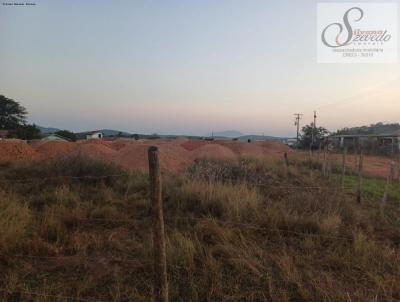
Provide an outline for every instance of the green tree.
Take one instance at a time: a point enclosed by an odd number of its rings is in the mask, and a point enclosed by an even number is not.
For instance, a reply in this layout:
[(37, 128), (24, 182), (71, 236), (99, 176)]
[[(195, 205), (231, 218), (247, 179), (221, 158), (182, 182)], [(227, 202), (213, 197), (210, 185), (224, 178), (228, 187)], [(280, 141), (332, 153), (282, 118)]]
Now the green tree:
[(30, 140), (42, 138), (41, 137), (40, 129), (35, 126), (37, 125), (33, 124), (32, 125), (28, 124), (23, 124), (25, 125), (21, 125), (16, 129), (15, 130), (15, 137), (21, 139), (26, 140)]
[(2, 95), (0, 95), (0, 129), (14, 130), (21, 126), (26, 124), (26, 120), (27, 110), (17, 102)]
[(77, 140), (77, 139), (76, 135), (72, 132), (67, 130), (61, 130), (54, 133), (56, 134), (63, 137), (68, 139), (73, 142)]
[(314, 134), (314, 144), (318, 143), (323, 137), (329, 134), (329, 132), (326, 128), (322, 127), (316, 127), (315, 130), (312, 122), (310, 125), (307, 125), (303, 127), (301, 132), (300, 141), (299, 143), (301, 148), (309, 148), (311, 145), (312, 141), (312, 137)]

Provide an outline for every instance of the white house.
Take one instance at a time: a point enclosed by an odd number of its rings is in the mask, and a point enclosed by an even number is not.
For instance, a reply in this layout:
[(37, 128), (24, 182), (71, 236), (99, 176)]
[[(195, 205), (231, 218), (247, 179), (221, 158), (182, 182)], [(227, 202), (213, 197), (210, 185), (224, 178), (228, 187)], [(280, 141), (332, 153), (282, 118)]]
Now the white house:
[(101, 131), (94, 131), (92, 132), (86, 133), (86, 139), (88, 140), (97, 139), (101, 139), (105, 136), (104, 135)]

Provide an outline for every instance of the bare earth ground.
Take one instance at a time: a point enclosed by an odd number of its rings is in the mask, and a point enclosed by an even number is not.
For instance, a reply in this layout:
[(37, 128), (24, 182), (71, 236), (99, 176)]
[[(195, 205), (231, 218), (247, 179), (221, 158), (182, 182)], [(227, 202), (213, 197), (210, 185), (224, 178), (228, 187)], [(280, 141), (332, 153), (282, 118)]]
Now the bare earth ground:
[(30, 144), (20, 141), (10, 141), (0, 142), (0, 161), (33, 160), (40, 160), (53, 159), (68, 155), (74, 154), (101, 160), (110, 161), (119, 165), (124, 168), (132, 170), (147, 170), (147, 148), (152, 145), (158, 146), (160, 153), (160, 160), (163, 169), (170, 172), (179, 172), (185, 170), (196, 158), (223, 159), (234, 159), (240, 157), (254, 157), (260, 159), (275, 159), (282, 158), (284, 152), (292, 152), (287, 146), (278, 142), (259, 142), (247, 143), (232, 141), (191, 141), (183, 139), (173, 140), (136, 140), (121, 139), (113, 141), (103, 141), (99, 140), (85, 141), (80, 141), (75, 143), (54, 141), (50, 142), (34, 142)]
[[(319, 171), (320, 165), (314, 161), (310, 162), (306, 152), (295, 152), (278, 142), (190, 141), (184, 139), (171, 141), (162, 140), (140, 141), (131, 140), (33, 143), (29, 144), (19, 141), (0, 142), (0, 301), (30, 302), (73, 301), (152, 301), (152, 213), (149, 201), (149, 185), (146, 170), (148, 145), (159, 146), (163, 175), (163, 195), (170, 301), (271, 301), (275, 302), (320, 301), (332, 302), (367, 301), (400, 301), (400, 188), (397, 182), (387, 186), (386, 198), (382, 198), (386, 180), (366, 178), (362, 202), (358, 203), (355, 194), (356, 184), (354, 174), (348, 176), (345, 188), (339, 189), (337, 181), (340, 171), (332, 164), (327, 177)], [(367, 173), (385, 173), (389, 159), (366, 156), (365, 163)], [(283, 152), (289, 153), (290, 167), (283, 166)], [(329, 154), (330, 160), (340, 163), (341, 155)], [(347, 165), (354, 168), (354, 157), (349, 156)]]
[[(52, 159), (73, 154), (78, 154), (100, 160), (110, 161), (130, 170), (140, 170), (145, 171), (147, 167), (147, 150), (150, 145), (159, 146), (162, 166), (165, 171), (174, 172), (180, 172), (187, 168), (197, 158), (220, 159), (234, 159), (240, 157), (253, 157), (259, 159), (282, 159), (285, 152), (289, 153), (289, 157), (303, 159), (309, 156), (309, 152), (294, 151), (287, 146), (279, 142), (272, 141), (247, 143), (243, 142), (222, 140), (208, 141), (179, 139), (175, 140), (137, 140), (119, 139), (114, 141), (101, 141), (97, 140), (87, 141), (80, 141), (76, 143), (62, 142), (34, 142), (30, 144), (17, 140), (13, 141), (0, 142), (0, 161), (31, 160), (41, 160)], [(386, 178), (389, 172), (391, 159), (387, 157), (373, 156), (364, 156), (364, 175)], [(356, 169), (357, 165), (357, 156), (349, 154), (346, 160), (347, 166)], [(328, 155), (328, 160), (341, 163), (343, 155), (332, 153)], [(314, 153), (314, 159), (319, 157), (321, 161), (323, 155)]]
[[(364, 155), (363, 162), (363, 174), (367, 176), (383, 178), (386, 178), (390, 172), (390, 166), (391, 160), (389, 157), (379, 156)], [(346, 159), (346, 166), (353, 169), (353, 170), (357, 170), (358, 164), (358, 155), (351, 154), (347, 154)], [(327, 158), (329, 162), (330, 161), (336, 162), (338, 164), (342, 164), (342, 154), (336, 153), (330, 153)], [(292, 154), (297, 159), (306, 159), (310, 157), (309, 152), (297, 151)], [(313, 158), (323, 160), (323, 154), (318, 154), (318, 152), (313, 153)]]

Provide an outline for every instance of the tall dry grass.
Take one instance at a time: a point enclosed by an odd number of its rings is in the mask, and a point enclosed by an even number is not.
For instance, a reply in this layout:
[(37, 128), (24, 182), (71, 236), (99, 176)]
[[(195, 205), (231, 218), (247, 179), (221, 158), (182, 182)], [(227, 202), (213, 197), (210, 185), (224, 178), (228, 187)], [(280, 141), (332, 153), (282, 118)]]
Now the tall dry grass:
[[(282, 162), (261, 162), (247, 158), (237, 162), (213, 161), (199, 161), (184, 175), (164, 175), (164, 201), (167, 243), (168, 272), (171, 301), (395, 301), (400, 299), (400, 227), (398, 201), (388, 200), (388, 211), (382, 213), (379, 202), (371, 200), (359, 205), (351, 192), (338, 191), (327, 181), (321, 179), (317, 171), (311, 176), (307, 165), (295, 164), (287, 171)], [(84, 159), (73, 158), (40, 166), (33, 164), (2, 165), (0, 174), (0, 301), (78, 301), (84, 299), (107, 301), (149, 301), (151, 294), (152, 266), (151, 225), (147, 186), (147, 175), (139, 172), (125, 172), (117, 167)], [(66, 175), (76, 177), (88, 175), (97, 176), (113, 174), (121, 177), (95, 179), (58, 178)], [(31, 181), (8, 182), (19, 177)], [(312, 184), (320, 189), (305, 189)]]

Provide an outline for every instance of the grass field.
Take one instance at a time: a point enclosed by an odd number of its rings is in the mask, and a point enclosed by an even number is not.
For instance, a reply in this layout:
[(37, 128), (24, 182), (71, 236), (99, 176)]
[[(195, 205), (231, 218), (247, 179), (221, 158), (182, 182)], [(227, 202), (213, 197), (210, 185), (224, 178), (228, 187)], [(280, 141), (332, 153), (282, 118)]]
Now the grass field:
[[(365, 179), (365, 198), (362, 204), (356, 204), (354, 193), (356, 182), (355, 176), (346, 176), (346, 191), (339, 190), (335, 174), (330, 180), (323, 179), (316, 169), (312, 174), (306, 164), (299, 163), (287, 170), (280, 161), (270, 162), (244, 158), (239, 161), (197, 160), (185, 174), (163, 174), (164, 211), (166, 227), (168, 275), (171, 301), (396, 301), (400, 299), (400, 193), (398, 184), (392, 185), (386, 205), (381, 204), (384, 180)], [(3, 164), (0, 170), (0, 301), (150, 301), (152, 278), (152, 249), (150, 211), (148, 196), (148, 176), (141, 172), (128, 172), (109, 164), (78, 157), (39, 164), (35, 163)]]

